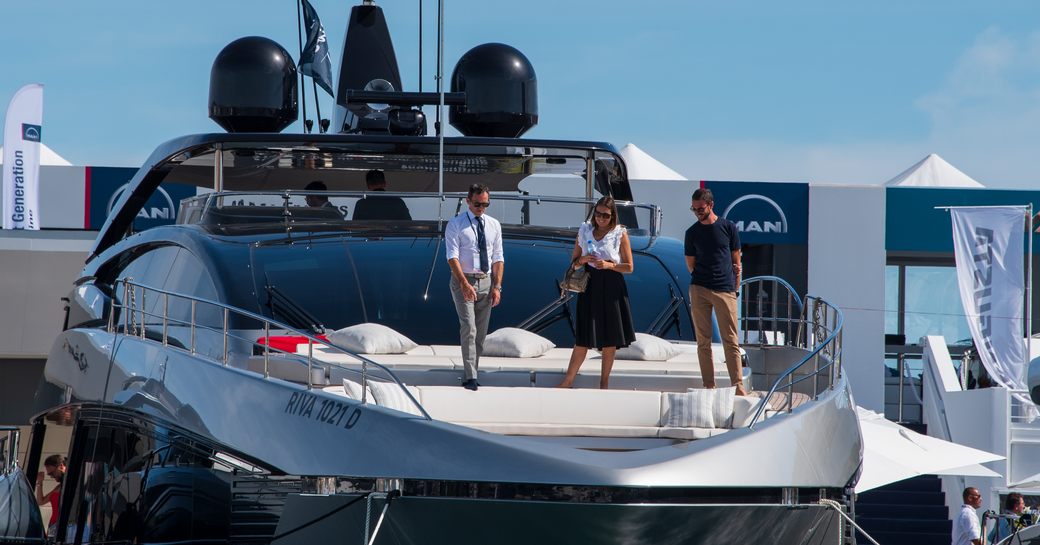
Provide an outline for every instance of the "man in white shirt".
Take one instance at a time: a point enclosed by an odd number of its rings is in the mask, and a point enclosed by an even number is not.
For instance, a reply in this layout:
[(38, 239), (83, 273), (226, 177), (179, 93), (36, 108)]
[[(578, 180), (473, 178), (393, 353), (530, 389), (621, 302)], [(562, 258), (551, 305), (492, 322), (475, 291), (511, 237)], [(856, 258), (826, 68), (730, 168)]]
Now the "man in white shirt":
[(466, 200), (468, 209), (451, 220), (446, 227), (445, 236), (446, 255), (451, 274), (450, 288), (459, 318), (460, 328), (460, 342), (465, 370), (462, 386), (470, 390), (477, 390), (480, 385), (477, 381), (479, 361), (490, 318), (491, 308), (498, 305), (501, 299), (501, 294), (504, 263), (501, 227), (499, 222), (485, 213), (490, 203), (489, 188), (482, 184), (475, 184), (469, 188)]
[(952, 545), (982, 545), (981, 530), (976, 510), (982, 506), (982, 496), (975, 487), (967, 487), (962, 494), (964, 503), (960, 512), (954, 522), (952, 533)]

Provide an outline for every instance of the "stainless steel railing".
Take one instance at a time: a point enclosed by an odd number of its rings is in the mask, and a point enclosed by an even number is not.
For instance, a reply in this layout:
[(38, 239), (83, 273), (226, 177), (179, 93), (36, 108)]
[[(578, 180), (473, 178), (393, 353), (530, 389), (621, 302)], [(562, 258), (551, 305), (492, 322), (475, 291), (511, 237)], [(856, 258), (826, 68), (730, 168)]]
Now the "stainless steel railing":
[[(780, 333), (784, 334), (784, 339), (792, 339), (801, 325), (800, 317), (803, 310), (803, 304), (796, 291), (787, 281), (775, 276), (758, 276), (741, 281), (740, 320), (740, 343), (745, 344), (782, 344)], [(749, 337), (751, 333), (757, 333), (757, 338), (753, 340)]]
[[(786, 346), (808, 351), (806, 356), (783, 372), (773, 383), (768, 392), (757, 405), (750, 427), (754, 426), (762, 417), (773, 394), (785, 390), (788, 397), (786, 412), (792, 412), (795, 386), (810, 380), (812, 385), (805, 389), (811, 392), (812, 399), (816, 399), (822, 391), (832, 389), (841, 375), (841, 351), (843, 316), (840, 310), (821, 298), (807, 296), (801, 301), (790, 284), (776, 277), (754, 277), (741, 282), (743, 298), (741, 307), (743, 311), (739, 319), (741, 336), (747, 343), (750, 331), (758, 332), (758, 337), (751, 344)], [(761, 293), (771, 294), (768, 304), (752, 304), (747, 301)], [(784, 333), (782, 340), (778, 333)]]
[[(332, 368), (361, 375), (362, 403), (367, 403), (368, 380), (395, 383), (428, 421), (433, 419), (390, 369), (370, 359), (273, 319), (242, 309), (207, 299), (146, 286), (127, 279), (116, 283), (122, 285), (122, 300), (112, 302), (107, 325), (108, 333), (132, 335), (143, 339), (150, 338), (170, 348), (184, 350), (195, 356), (203, 355), (227, 367), (235, 356), (253, 357), (256, 350), (263, 351), (263, 378), (271, 379), (270, 364), (272, 354), (281, 358), (305, 360), (307, 368), (307, 390), (314, 389), (315, 372), (320, 371), (322, 376), (330, 376)], [(307, 339), (307, 352), (305, 356), (271, 347), (272, 329), (277, 333), (303, 337)], [(351, 357), (361, 362), (361, 370), (342, 364), (314, 359), (314, 347), (315, 343), (327, 346), (331, 350)], [(200, 331), (220, 335), (220, 353), (199, 353), (198, 338)], [(221, 325), (212, 325), (199, 318), (199, 308), (216, 310)], [(188, 345), (178, 342), (171, 343), (171, 330), (187, 329)], [(188, 306), (187, 319), (170, 314), (171, 302)], [(259, 324), (257, 329), (232, 328), (232, 319)], [(156, 297), (162, 303), (158, 311), (145, 308)], [(243, 335), (247, 332), (263, 331), (259, 338)], [(250, 352), (239, 351), (238, 347), (248, 347)]]

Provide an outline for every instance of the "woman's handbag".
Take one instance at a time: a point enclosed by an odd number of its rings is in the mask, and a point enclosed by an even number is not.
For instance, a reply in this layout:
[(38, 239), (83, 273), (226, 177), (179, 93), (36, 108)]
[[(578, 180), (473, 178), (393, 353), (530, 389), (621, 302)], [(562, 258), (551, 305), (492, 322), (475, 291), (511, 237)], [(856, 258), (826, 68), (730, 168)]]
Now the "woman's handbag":
[(584, 266), (575, 269), (573, 261), (566, 269), (563, 280), (560, 283), (560, 289), (576, 293), (584, 293), (588, 282), (588, 273)]

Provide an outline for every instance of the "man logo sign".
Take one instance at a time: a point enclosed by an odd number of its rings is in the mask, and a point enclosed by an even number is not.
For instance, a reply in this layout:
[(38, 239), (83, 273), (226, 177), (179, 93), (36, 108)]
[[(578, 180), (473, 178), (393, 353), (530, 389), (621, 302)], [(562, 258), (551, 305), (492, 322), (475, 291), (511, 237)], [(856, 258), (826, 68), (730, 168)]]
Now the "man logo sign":
[(22, 137), (24, 141), (41, 142), (41, 136), (42, 128), (40, 125), (28, 124), (22, 123)]
[[(749, 194), (736, 199), (724, 210), (722, 216), (734, 222), (737, 228), (741, 232), (774, 233), (787, 233), (789, 228), (786, 216), (782, 208), (773, 200), (765, 196), (757, 194)], [(732, 211), (742, 203), (746, 203), (742, 209), (743, 214), (739, 213), (734, 214), (735, 217), (730, 217)], [(750, 201), (760, 201), (766, 204), (752, 207)], [(756, 219), (744, 219), (749, 216)]]
[[(164, 220), (171, 221), (175, 219), (176, 211), (172, 198), (166, 190), (159, 186), (149, 199), (137, 214), (137, 218), (152, 220)], [(119, 187), (111, 196), (107, 205), (106, 215), (111, 215), (114, 206), (124, 192), (129, 186), (129, 182)]]

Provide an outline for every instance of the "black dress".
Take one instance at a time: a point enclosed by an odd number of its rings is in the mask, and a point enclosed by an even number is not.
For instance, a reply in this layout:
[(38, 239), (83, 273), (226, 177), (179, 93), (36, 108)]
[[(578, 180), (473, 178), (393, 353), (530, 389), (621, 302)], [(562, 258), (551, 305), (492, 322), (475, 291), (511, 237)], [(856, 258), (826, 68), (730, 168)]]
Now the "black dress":
[(622, 274), (612, 270), (599, 270), (586, 265), (589, 278), (585, 291), (578, 296), (577, 307), (575, 345), (600, 349), (604, 347), (624, 348), (635, 342), (635, 336), (626, 283)]

